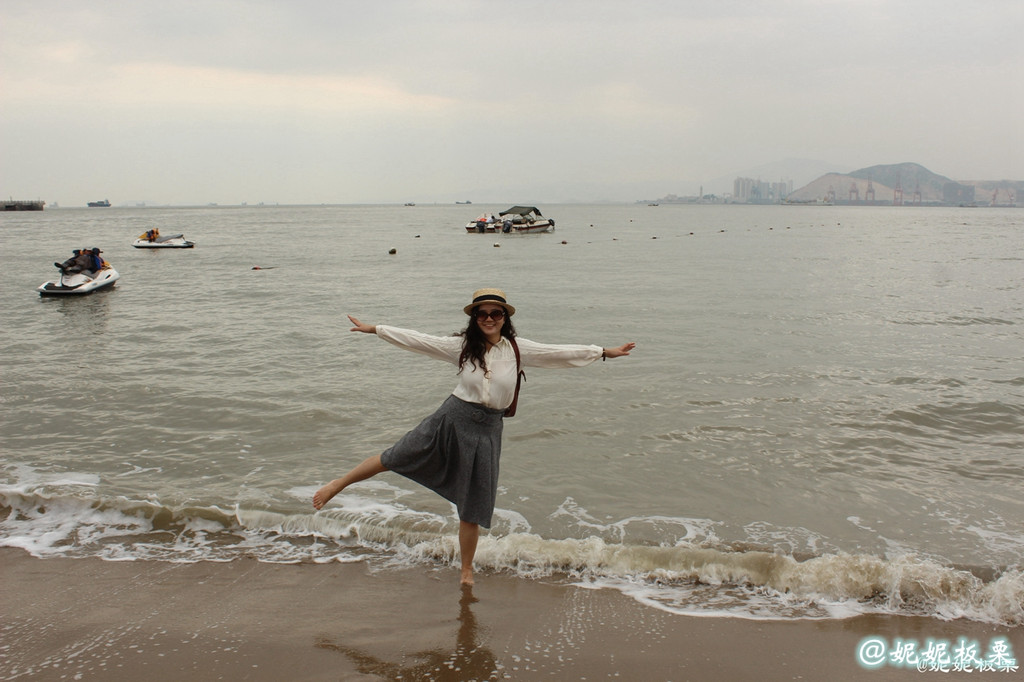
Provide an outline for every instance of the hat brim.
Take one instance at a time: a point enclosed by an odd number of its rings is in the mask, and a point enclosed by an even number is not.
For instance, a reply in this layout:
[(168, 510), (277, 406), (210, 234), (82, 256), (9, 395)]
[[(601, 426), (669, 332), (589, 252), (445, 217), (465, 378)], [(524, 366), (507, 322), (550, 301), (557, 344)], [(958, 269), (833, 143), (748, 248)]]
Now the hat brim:
[(507, 303), (502, 302), (498, 300), (481, 300), (470, 304), (464, 307), (465, 314), (472, 315), (473, 309), (485, 304), (491, 304), (499, 306), (505, 309), (508, 316), (510, 317), (514, 315), (516, 310), (515, 307)]

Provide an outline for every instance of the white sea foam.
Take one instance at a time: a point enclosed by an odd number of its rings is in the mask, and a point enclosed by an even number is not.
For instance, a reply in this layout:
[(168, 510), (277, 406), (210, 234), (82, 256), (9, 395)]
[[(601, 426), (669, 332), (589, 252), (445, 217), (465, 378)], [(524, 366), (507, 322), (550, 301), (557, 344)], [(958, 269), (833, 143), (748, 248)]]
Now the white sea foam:
[[(1024, 625), (1024, 572), (1013, 566), (989, 578), (910, 553), (888, 558), (863, 554), (827, 553), (800, 560), (791, 555), (731, 547), (709, 541), (702, 522), (677, 520), (692, 526), (703, 541), (660, 545), (629, 544), (592, 535), (554, 540), (527, 531), (482, 535), (476, 560), (480, 570), (512, 573), (526, 579), (567, 580), (582, 587), (616, 589), (652, 607), (682, 614), (760, 619), (839, 618), (864, 613), (899, 613)], [(242, 557), (282, 563), (374, 560), (379, 565), (456, 565), (459, 558), (454, 517), (444, 517), (353, 494), (344, 495), (344, 504), (326, 511), (295, 514), (264, 509), (204, 507), (168, 508), (153, 502), (115, 498), (104, 500), (67, 494), (47, 495), (8, 488), (0, 490), (0, 503), (10, 512), (0, 523), (0, 545), (24, 549), (35, 556), (96, 556), (110, 560), (228, 561)], [(635, 518), (609, 524), (666, 523), (673, 520)]]

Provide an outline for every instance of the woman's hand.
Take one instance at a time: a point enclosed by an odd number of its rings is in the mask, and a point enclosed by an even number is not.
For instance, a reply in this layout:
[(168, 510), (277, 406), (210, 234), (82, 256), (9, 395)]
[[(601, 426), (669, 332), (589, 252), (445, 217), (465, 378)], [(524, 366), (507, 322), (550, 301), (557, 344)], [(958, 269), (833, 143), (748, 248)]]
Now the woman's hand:
[(603, 350), (605, 358), (612, 358), (624, 356), (628, 356), (630, 353), (637, 345), (633, 342), (628, 342), (618, 347), (610, 348), (604, 348)]
[(376, 326), (368, 324), (362, 323), (352, 315), (347, 315), (348, 318), (355, 326), (349, 330), (353, 332), (360, 332), (370, 334), (376, 334)]

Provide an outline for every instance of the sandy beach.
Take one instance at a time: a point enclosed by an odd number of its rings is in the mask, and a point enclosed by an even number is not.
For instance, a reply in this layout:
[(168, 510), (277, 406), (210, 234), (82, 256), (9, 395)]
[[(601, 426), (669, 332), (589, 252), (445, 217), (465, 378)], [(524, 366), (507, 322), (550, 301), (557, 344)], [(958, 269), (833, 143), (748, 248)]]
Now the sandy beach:
[(846, 620), (789, 622), (683, 617), (648, 608), (614, 591), (585, 589), (482, 573), (471, 592), (459, 588), (456, 569), (370, 571), (365, 564), (277, 565), (247, 560), (219, 563), (112, 562), (95, 559), (36, 559), (18, 549), (1, 549), (4, 623), (0, 675), (3, 680), (489, 680), (710, 680), (921, 679), (922, 673), (886, 665), (869, 671), (855, 659), (859, 643), (867, 636), (918, 641), (976, 639), (984, 649), (993, 637), (1005, 636), (1017, 657), (1024, 651), (1024, 631), (970, 622), (901, 617), (859, 617)]

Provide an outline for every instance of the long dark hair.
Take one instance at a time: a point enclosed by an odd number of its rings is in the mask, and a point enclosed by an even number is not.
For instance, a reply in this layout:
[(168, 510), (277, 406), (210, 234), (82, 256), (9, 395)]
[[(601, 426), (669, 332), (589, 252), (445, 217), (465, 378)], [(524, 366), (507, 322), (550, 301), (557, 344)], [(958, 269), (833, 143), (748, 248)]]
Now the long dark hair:
[[(463, 338), (463, 343), (458, 365), (460, 374), (468, 360), (473, 366), (488, 371), (484, 358), (487, 349), (487, 340), (476, 321), (476, 316), (479, 306), (471, 309), (470, 320), (466, 329), (460, 334)], [(511, 339), (517, 335), (510, 316), (506, 312), (501, 330), (501, 336)]]

